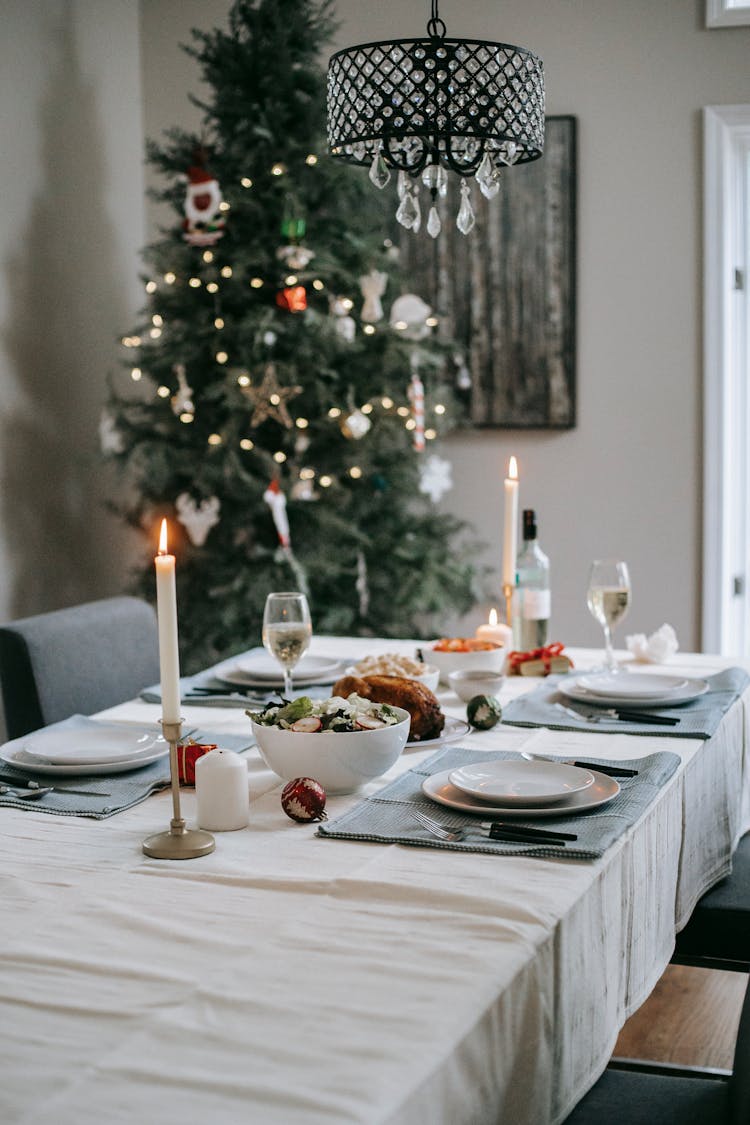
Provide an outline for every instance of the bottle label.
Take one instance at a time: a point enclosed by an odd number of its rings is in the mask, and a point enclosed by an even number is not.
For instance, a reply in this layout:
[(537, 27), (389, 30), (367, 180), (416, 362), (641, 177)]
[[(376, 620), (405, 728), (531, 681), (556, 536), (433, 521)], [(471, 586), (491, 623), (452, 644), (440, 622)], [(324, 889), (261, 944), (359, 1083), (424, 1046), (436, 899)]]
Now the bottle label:
[(529, 620), (541, 620), (550, 618), (551, 602), (551, 590), (524, 589), (523, 593), (522, 610), (522, 618)]

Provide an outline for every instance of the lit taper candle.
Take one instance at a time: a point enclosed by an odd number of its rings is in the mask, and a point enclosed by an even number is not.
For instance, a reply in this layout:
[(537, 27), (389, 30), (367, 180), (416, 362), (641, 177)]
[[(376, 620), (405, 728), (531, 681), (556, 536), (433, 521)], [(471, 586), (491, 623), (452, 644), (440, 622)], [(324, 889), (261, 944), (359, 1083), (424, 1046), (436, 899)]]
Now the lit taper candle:
[(168, 553), (167, 544), (167, 520), (162, 520), (158, 554), (155, 558), (161, 692), (162, 702), (162, 722), (167, 723), (180, 723), (181, 716), (177, 610), (175, 576), (175, 556)]
[(504, 586), (514, 586), (516, 577), (517, 536), (518, 516), (518, 490), (519, 486), (517, 464), (515, 456), (509, 458), (508, 475), (504, 481), (504, 534), (502, 582)]

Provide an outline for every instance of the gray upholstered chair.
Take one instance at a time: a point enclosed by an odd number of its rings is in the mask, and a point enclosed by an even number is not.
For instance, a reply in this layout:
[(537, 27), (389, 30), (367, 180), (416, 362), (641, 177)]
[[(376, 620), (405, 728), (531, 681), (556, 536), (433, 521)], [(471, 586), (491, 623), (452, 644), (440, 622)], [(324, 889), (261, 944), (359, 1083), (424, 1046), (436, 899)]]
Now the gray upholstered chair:
[(697, 905), (687, 925), (678, 936), (673, 959), (674, 963), (750, 972), (750, 833), (742, 838), (734, 855), (732, 872), (728, 877), (704, 895)]
[(14, 738), (77, 713), (91, 714), (129, 699), (159, 678), (157, 622), (153, 608), (141, 599), (118, 596), (12, 622), (0, 628), (0, 679), (8, 738)]
[(736, 1045), (732, 1075), (727, 1079), (713, 1073), (674, 1067), (619, 1064), (611, 1065), (566, 1120), (564, 1125), (692, 1125), (747, 1125), (750, 1120), (750, 984), (746, 991)]

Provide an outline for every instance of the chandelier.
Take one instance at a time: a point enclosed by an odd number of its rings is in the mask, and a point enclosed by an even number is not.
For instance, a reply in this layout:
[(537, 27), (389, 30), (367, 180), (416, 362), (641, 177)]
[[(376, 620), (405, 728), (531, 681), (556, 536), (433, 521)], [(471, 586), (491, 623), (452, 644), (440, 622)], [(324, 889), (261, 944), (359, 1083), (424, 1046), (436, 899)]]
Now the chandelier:
[(460, 204), (455, 225), (466, 235), (475, 224), (470, 181), (473, 177), (486, 199), (498, 194), (502, 168), (538, 159), (543, 152), (545, 103), (542, 60), (527, 49), (503, 43), (446, 38), (446, 27), (438, 12), (438, 0), (432, 0), (426, 38), (365, 43), (336, 52), (329, 61), (327, 95), (328, 139), (332, 155), (354, 164), (369, 166), (369, 176), (374, 185), (384, 189), (396, 172), (399, 202), (396, 217), (403, 226), (415, 232), (421, 227), (420, 178), (429, 193), (427, 232), (436, 238), (442, 227), (437, 201), (447, 193), (449, 171), (460, 177)]

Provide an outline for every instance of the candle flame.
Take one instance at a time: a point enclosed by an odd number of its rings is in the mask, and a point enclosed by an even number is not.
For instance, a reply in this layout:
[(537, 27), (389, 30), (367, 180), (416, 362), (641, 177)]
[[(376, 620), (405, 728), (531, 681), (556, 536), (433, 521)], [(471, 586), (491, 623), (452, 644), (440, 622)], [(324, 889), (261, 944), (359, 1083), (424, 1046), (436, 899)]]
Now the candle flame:
[(493, 607), (489, 613), (489, 618), (488, 622), (490, 626), (496, 626), (498, 622), (498, 617), (497, 610)]
[(159, 548), (158, 552), (160, 555), (164, 555), (168, 553), (167, 538), (167, 521), (165, 517), (162, 521), (159, 540)]
[(518, 473), (516, 457), (511, 455), (509, 462), (508, 475), (510, 479), (517, 480), (518, 478)]

